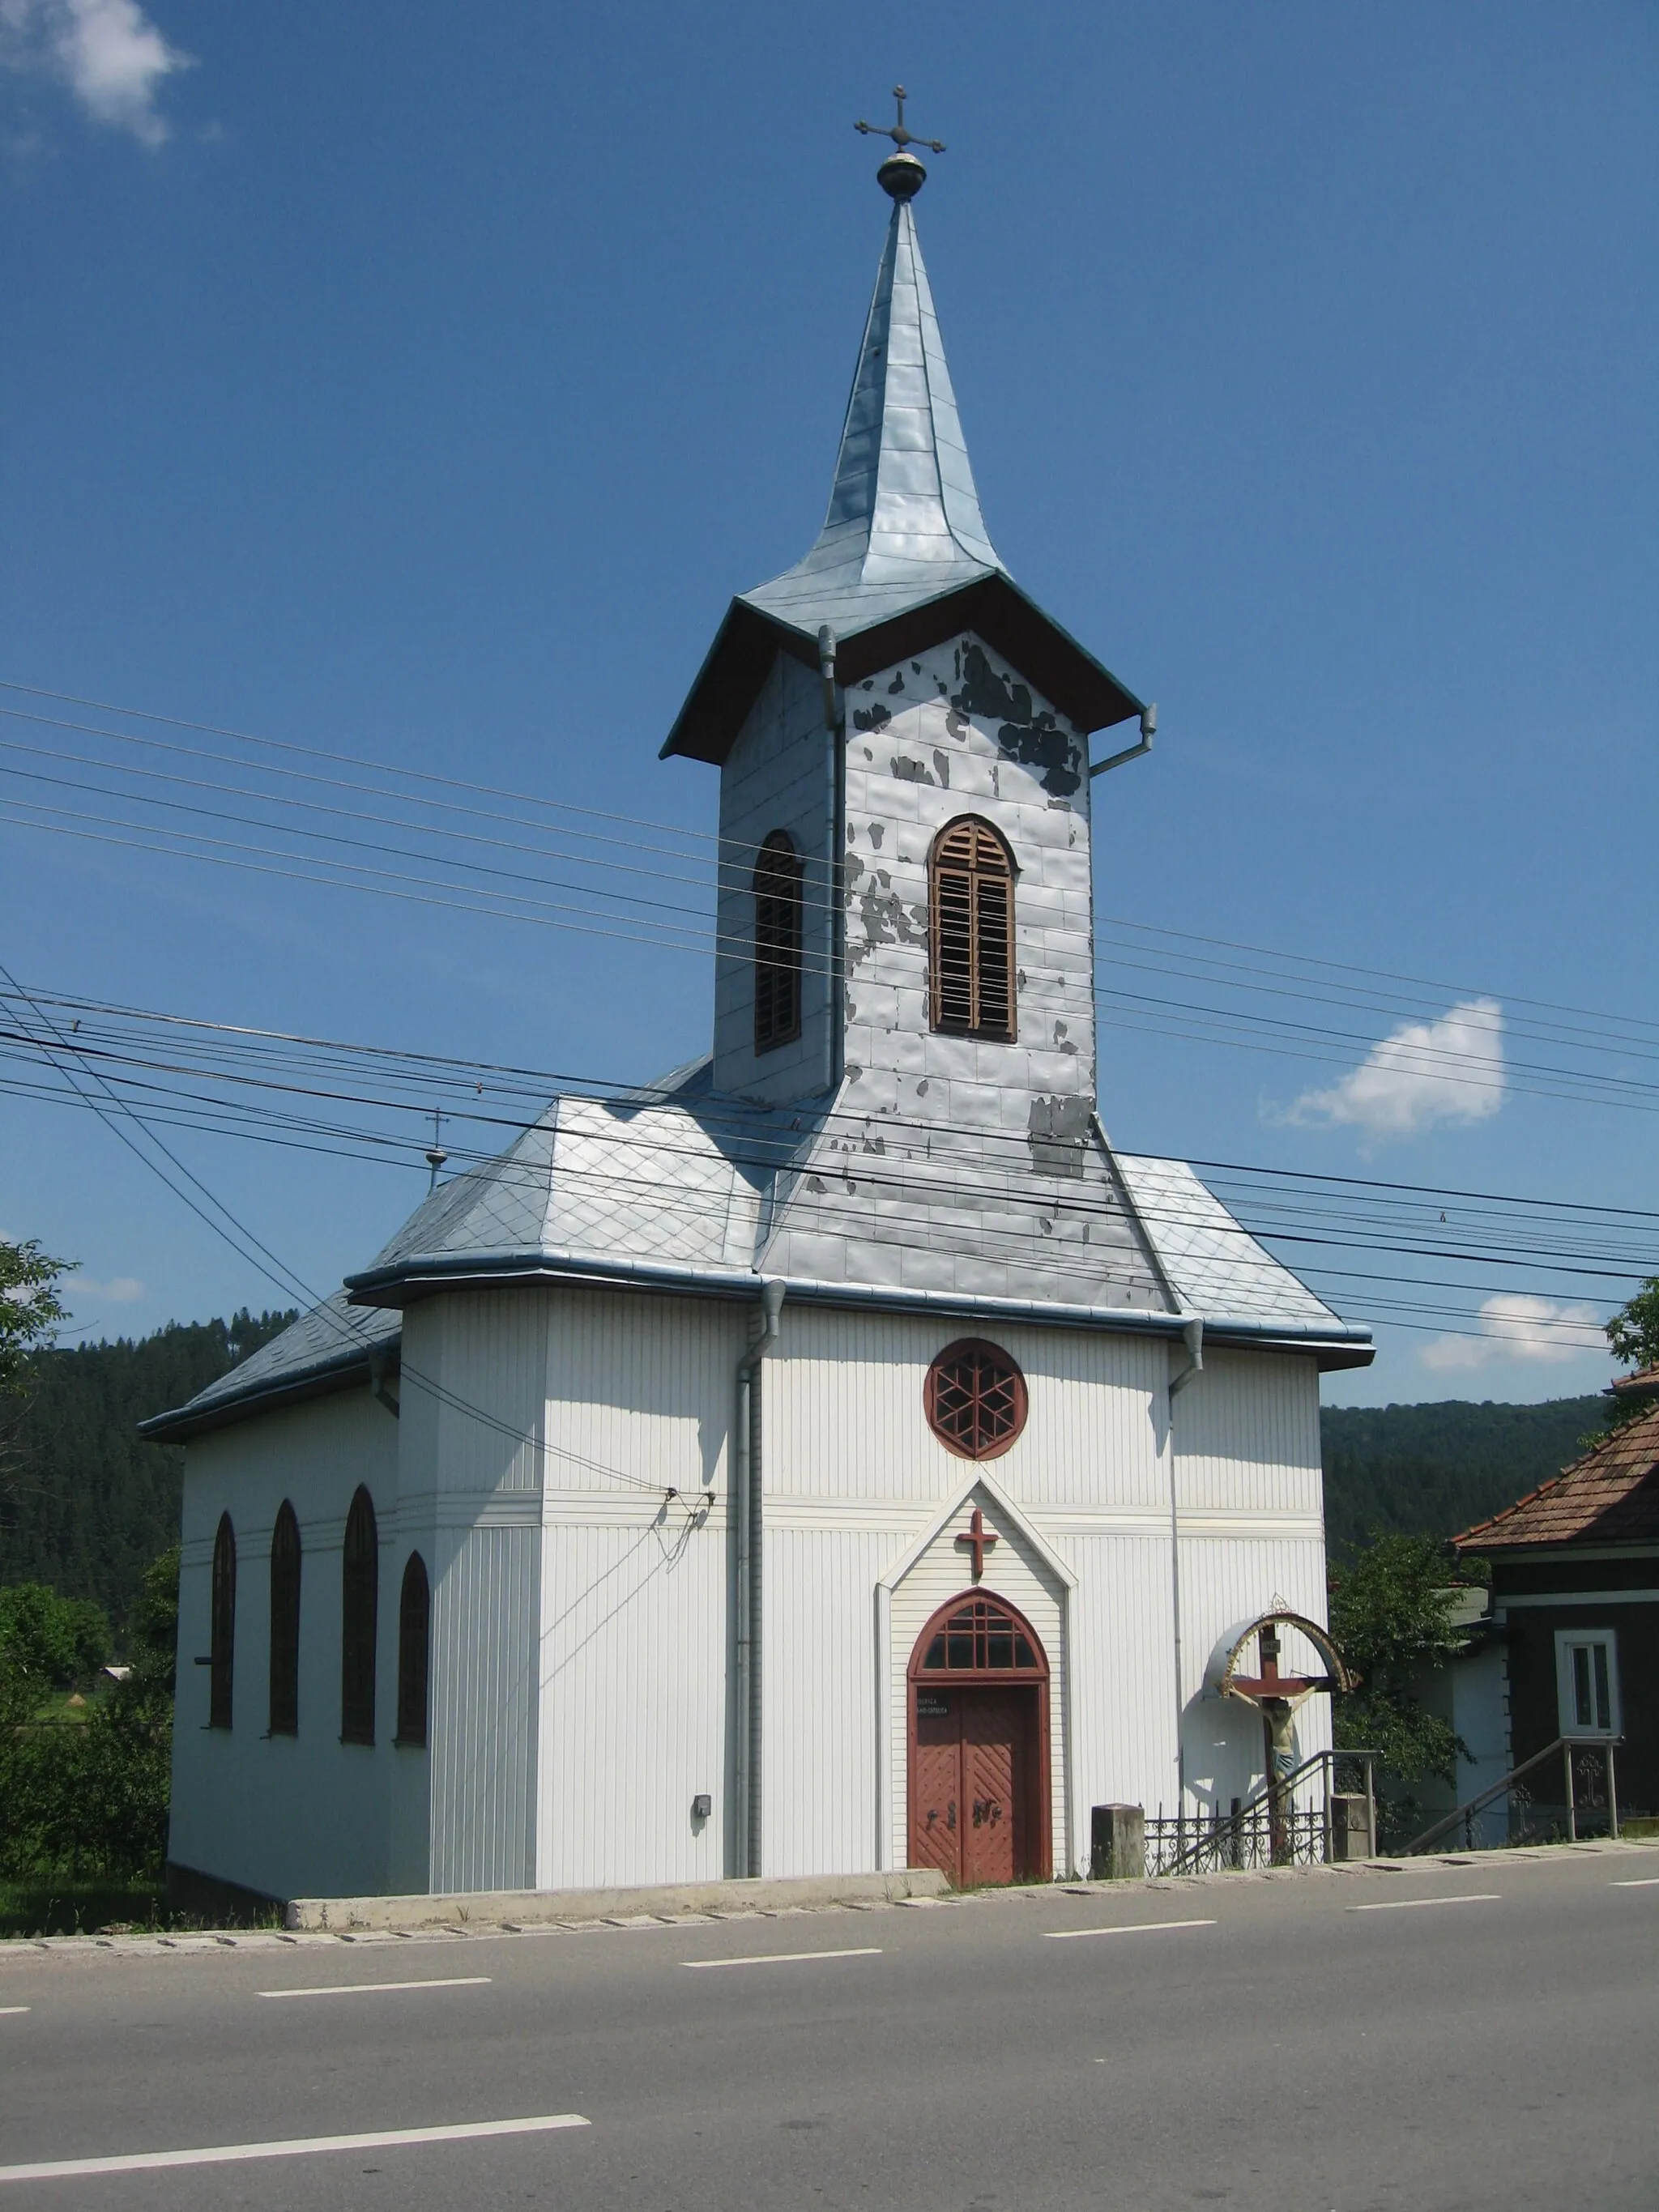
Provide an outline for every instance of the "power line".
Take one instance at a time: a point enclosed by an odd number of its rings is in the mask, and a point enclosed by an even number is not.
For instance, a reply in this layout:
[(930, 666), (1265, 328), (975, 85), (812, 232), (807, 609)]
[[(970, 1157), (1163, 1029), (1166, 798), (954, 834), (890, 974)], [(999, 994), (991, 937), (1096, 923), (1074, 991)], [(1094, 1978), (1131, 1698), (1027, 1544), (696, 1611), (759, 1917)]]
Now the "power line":
[[(435, 789), (498, 798), (550, 812), (561, 812), (739, 851), (758, 852), (758, 845), (738, 842), (714, 833), (599, 809), (368, 757), (261, 736), (230, 728), (0, 678), (0, 689), (204, 735), (222, 737), (243, 744), (432, 786)], [(1659, 1024), (1609, 1009), (1590, 1009), (1493, 988), (1343, 962), (1241, 940), (1147, 923), (1139, 918), (1102, 916), (1106, 925), (1163, 940), (1288, 963), (1317, 971), (1399, 985), (1455, 999), (1494, 995), (1510, 1006), (1524, 1006), (1659, 1037)], [(132, 742), (131, 732), (100, 732), (118, 742)]]

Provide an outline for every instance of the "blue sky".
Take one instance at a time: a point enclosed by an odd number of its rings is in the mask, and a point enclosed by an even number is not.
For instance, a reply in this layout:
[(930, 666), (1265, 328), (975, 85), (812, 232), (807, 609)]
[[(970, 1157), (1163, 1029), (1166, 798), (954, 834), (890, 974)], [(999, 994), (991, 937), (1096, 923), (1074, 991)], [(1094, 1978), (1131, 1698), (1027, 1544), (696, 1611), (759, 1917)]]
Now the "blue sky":
[[(611, 8), (1, 0), (0, 678), (661, 823), (711, 826), (714, 773), (655, 754), (730, 595), (787, 565), (816, 533), (886, 212), (854, 117), (884, 120), (902, 76), (915, 128), (946, 139), (917, 215), (988, 526), (1018, 580), (1161, 712), (1155, 752), (1097, 787), (1104, 1116), (1126, 1148), (1611, 1206), (1659, 1209), (1655, 994), (1656, 363), (1659, 15), (1644, 4), (1456, 6)], [(29, 828), (0, 805), (0, 957), (29, 984), (234, 1022), (638, 1079), (702, 1048), (711, 988), (702, 956), (228, 870)], [(1543, 1397), (1599, 1386), (1610, 1370), (1590, 1334), (1659, 1219), (1620, 1231), (1565, 1215), (1534, 1235), (1529, 1267), (1375, 1256), (1343, 1264), (1462, 1286), (1394, 1290), (1376, 1369), (1331, 1382), (1333, 1398)], [(77, 1327), (125, 1333), (275, 1297), (84, 1113), (0, 1095), (0, 1228), (78, 1259)], [(308, 1282), (326, 1287), (375, 1249), (420, 1194), (425, 1173), (185, 1133), (179, 1156)], [(1322, 969), (1317, 997), (1277, 982), (1247, 1004), (1321, 1033), (1233, 1031), (1167, 1003), (1224, 1004), (1144, 926), (1423, 980), (1395, 993)], [(10, 721), (11, 740), (71, 752), (72, 733)]]

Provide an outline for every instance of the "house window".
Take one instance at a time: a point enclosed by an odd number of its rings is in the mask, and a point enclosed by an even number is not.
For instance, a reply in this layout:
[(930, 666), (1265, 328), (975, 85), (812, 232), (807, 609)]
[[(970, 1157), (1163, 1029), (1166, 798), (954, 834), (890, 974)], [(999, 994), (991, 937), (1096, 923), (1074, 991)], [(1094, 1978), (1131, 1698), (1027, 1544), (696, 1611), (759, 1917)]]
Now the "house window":
[(1622, 1732), (1615, 1631), (1572, 1630), (1556, 1632), (1560, 1733), (1568, 1736), (1617, 1735)]
[(233, 1726), (233, 1707), (236, 1578), (236, 1547), (233, 1525), (228, 1511), (222, 1515), (215, 1540), (211, 1575), (210, 1662), (210, 1727), (228, 1729)]
[(419, 1553), (411, 1553), (404, 1572), (399, 1606), (397, 1744), (405, 1747), (424, 1747), (428, 1741), (430, 1596), (428, 1573)]
[(342, 1710), (341, 1738), (345, 1742), (374, 1744), (375, 1731), (375, 1682), (378, 1601), (378, 1532), (374, 1506), (367, 1489), (360, 1486), (353, 1499), (346, 1523), (343, 1569)]
[(1014, 868), (1008, 846), (989, 824), (970, 815), (950, 823), (935, 840), (930, 863), (931, 1019), (935, 1030), (998, 1041), (1012, 1041), (1016, 1033), (1013, 906)]
[(299, 1525), (292, 1504), (285, 1499), (278, 1511), (273, 1530), (270, 1559), (269, 1734), (297, 1735), (301, 1551)]
[(939, 1441), (957, 1455), (975, 1460), (994, 1458), (1009, 1449), (1022, 1431), (1029, 1407), (1025, 1381), (1016, 1363), (998, 1346), (978, 1340), (961, 1340), (946, 1347), (932, 1364), (926, 1380), (924, 1399), (927, 1419)]
[(764, 840), (754, 873), (755, 927), (754, 1046), (757, 1054), (799, 1037), (801, 1022), (802, 870), (793, 842), (786, 834), (776, 830)]

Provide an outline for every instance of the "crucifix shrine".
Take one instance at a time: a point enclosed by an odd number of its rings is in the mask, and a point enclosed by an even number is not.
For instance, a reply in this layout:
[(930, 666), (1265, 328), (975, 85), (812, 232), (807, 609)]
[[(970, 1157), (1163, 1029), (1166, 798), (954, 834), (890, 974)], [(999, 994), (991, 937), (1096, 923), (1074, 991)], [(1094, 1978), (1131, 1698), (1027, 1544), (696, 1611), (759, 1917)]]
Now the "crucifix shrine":
[[(1352, 1688), (1354, 1681), (1327, 1632), (1309, 1619), (1281, 1608), (1261, 1617), (1237, 1634), (1221, 1678), (1221, 1692), (1255, 1704), (1262, 1714), (1266, 1741), (1269, 1822), (1273, 1863), (1287, 1863), (1291, 1856), (1289, 1784), (1296, 1766), (1292, 1727), (1294, 1712), (1306, 1699), (1319, 1692), (1332, 1693)], [(1326, 1664), (1327, 1672), (1318, 1674), (1280, 1674), (1280, 1624), (1299, 1630)], [(1253, 1638), (1257, 1648), (1257, 1674), (1249, 1676), (1237, 1671), (1245, 1648)]]
[(976, 1505), (973, 1510), (967, 1530), (956, 1535), (955, 1543), (972, 1552), (972, 1578), (975, 1585), (982, 1581), (986, 1553), (1000, 1541), (996, 1534), (985, 1527), (981, 1509)]

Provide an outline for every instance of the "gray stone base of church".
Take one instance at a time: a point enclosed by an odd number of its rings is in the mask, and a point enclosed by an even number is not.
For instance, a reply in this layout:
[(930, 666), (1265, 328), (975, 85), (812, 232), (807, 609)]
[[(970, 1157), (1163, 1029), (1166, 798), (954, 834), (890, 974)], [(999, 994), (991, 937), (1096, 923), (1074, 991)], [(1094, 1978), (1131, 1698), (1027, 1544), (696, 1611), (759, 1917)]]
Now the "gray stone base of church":
[(569, 1890), (294, 1899), (286, 1907), (286, 1926), (291, 1930), (413, 1929), (444, 1926), (526, 1926), (847, 1905), (894, 1903), (946, 1894), (948, 1884), (938, 1870), (923, 1869), (877, 1874), (715, 1881), (692, 1884)]

